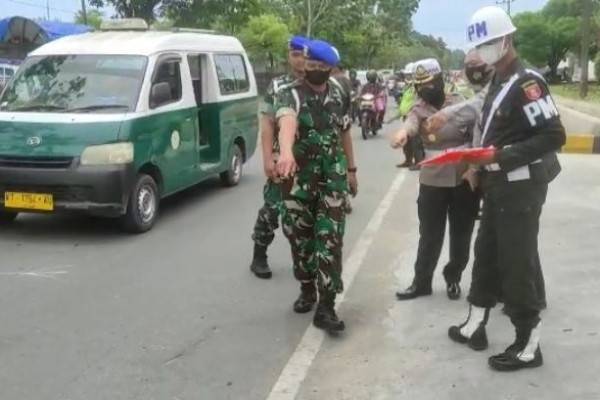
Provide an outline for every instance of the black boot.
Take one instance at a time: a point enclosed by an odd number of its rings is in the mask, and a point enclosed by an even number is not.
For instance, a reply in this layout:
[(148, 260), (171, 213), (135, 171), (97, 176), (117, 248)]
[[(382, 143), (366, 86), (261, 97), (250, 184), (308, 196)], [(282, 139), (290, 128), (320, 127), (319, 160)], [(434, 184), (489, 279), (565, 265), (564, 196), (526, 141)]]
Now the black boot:
[(314, 327), (327, 331), (329, 333), (335, 333), (344, 331), (345, 327), (344, 322), (337, 317), (334, 306), (335, 304), (335, 295), (323, 295), (319, 302), (313, 320)]
[(460, 299), (461, 293), (461, 288), (459, 283), (457, 282), (448, 282), (447, 285), (447, 295), (450, 300), (456, 300)]
[[(466, 344), (472, 349), (476, 351), (480, 351), (485, 350), (488, 346), (488, 341), (485, 326), (487, 323), (489, 316), (489, 308), (483, 308), (470, 305), (468, 318), (463, 324), (456, 326), (451, 326), (448, 331), (449, 338), (457, 343)], [(478, 325), (470, 335), (466, 335), (461, 331), (468, 325), (472, 329), (474, 325)]]
[(301, 282), (301, 292), (299, 297), (294, 303), (293, 308), (296, 313), (306, 313), (312, 310), (313, 306), (317, 301), (317, 292), (316, 287), (314, 282), (306, 282), (308, 283)]
[(254, 249), (254, 253), (252, 262), (250, 266), (250, 270), (259, 278), (264, 279), (270, 279), (272, 276), (272, 272), (268, 264), (267, 260), (266, 247), (255, 244)]
[(422, 296), (432, 295), (432, 289), (430, 285), (426, 287), (421, 286), (415, 283), (413, 284), (403, 291), (396, 292), (397, 299), (401, 301), (413, 299)]
[(516, 340), (502, 353), (493, 356), (488, 359), (488, 363), (490, 367), (498, 371), (515, 371), (520, 369), (540, 367), (543, 363), (543, 358), (539, 342), (540, 338), (541, 322), (539, 322), (533, 329), (529, 328), (516, 328)]

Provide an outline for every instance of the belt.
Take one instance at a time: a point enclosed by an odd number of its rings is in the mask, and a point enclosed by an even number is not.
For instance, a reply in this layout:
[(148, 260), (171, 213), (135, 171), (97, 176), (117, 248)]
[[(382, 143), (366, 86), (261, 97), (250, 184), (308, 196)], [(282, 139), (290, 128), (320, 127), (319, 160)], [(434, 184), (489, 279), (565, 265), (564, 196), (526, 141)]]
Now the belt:
[(489, 164), (484, 166), (484, 168), (486, 171), (493, 172), (501, 171), (501, 168), (499, 164), (495, 163), (491, 164)]
[[(531, 174), (529, 169), (530, 165), (538, 164), (542, 162), (542, 159), (538, 159), (529, 164), (515, 169), (511, 171), (506, 173), (507, 179), (510, 182), (530, 179)], [(498, 163), (489, 164), (484, 166), (484, 170), (490, 172), (501, 172), (502, 170)]]
[(434, 157), (439, 155), (448, 150), (455, 150), (466, 149), (471, 147), (468, 143), (463, 145), (449, 148), (440, 150), (426, 149), (425, 150), (425, 154), (427, 158)]

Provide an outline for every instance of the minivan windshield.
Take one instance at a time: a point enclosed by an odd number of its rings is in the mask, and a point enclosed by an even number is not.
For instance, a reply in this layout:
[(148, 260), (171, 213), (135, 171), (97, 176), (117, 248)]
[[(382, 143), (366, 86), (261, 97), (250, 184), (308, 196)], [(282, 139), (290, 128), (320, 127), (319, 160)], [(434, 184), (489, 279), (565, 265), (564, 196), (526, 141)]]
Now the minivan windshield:
[(20, 67), (14, 78), (4, 92), (0, 101), (0, 111), (24, 111), (91, 113), (120, 113), (135, 110), (147, 63), (147, 57), (131, 55), (53, 55), (29, 57)]

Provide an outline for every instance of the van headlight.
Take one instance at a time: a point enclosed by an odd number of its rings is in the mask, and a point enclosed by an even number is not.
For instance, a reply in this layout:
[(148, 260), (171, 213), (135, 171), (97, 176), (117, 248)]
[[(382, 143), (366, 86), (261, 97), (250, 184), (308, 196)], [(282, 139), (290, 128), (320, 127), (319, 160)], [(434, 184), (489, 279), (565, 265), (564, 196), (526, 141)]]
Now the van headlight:
[(85, 148), (81, 156), (81, 165), (105, 165), (124, 164), (131, 163), (134, 158), (134, 150), (133, 143), (129, 142), (125, 142), (123, 143), (119, 143), (91, 146)]

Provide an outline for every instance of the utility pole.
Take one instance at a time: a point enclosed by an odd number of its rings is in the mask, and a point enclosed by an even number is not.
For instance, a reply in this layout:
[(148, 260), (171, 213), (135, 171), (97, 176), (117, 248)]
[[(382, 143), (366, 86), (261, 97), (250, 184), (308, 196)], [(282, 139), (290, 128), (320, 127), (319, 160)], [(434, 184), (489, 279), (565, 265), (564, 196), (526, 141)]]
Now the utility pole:
[(581, 98), (586, 98), (588, 94), (588, 74), (590, 38), (591, 22), (591, 16), (593, 8), (592, 0), (584, 0), (582, 33), (581, 50), (581, 72), (580, 95)]
[(86, 3), (85, 5), (86, 0), (81, 0), (82, 16), (84, 25), (87, 25), (87, 20)]
[(46, 15), (48, 22), (50, 19), (50, 8), (49, 1), (51, 0), (46, 0)]
[(506, 4), (507, 8), (507, 12), (510, 17), (511, 13), (511, 4), (516, 0), (499, 0), (495, 2), (497, 3), (496, 4), (502, 5)]

